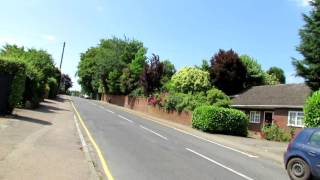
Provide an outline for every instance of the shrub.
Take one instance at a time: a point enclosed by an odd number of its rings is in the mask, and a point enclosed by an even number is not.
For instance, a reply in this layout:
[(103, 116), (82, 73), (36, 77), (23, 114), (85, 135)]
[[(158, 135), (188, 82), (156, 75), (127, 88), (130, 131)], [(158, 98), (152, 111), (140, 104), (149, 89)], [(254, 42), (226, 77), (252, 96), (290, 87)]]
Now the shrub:
[(211, 105), (222, 107), (226, 107), (226, 108), (230, 106), (230, 98), (224, 93), (220, 90), (216, 88), (214, 88), (208, 91), (207, 92), (207, 102)]
[(10, 93), (8, 101), (8, 113), (10, 114), (12, 111), (14, 107), (15, 107), (21, 102), (23, 93), (25, 89), (25, 84), (26, 74), (25, 76), (26, 70), (26, 65), (23, 63), (18, 61), (6, 59), (0, 59), (0, 72), (4, 74), (13, 75), (13, 78), (10, 89)]
[(304, 106), (304, 113), (305, 117), (304, 122), (307, 127), (320, 127), (320, 90), (314, 92), (307, 100)]
[(202, 106), (197, 108), (193, 111), (192, 124), (193, 127), (201, 130), (206, 132), (226, 134), (242, 136), (247, 136), (248, 117), (241, 111), (233, 109), (230, 109), (213, 106)]
[(187, 110), (192, 111), (197, 107), (204, 105), (208, 105), (205, 93), (201, 92), (193, 94), (176, 93), (168, 95), (165, 99), (164, 106), (166, 109), (167, 110), (176, 110), (180, 112), (184, 110)]
[(174, 89), (178, 92), (185, 93), (192, 93), (196, 92), (205, 91), (209, 88), (210, 84), (209, 77), (209, 73), (207, 72), (194, 67), (185, 67), (173, 75), (171, 81), (172, 79)]
[(281, 129), (276, 125), (274, 124), (270, 126), (264, 126), (262, 129), (262, 130), (265, 135), (265, 139), (275, 141), (282, 141), (286, 142), (290, 140), (291, 140), (291, 134), (282, 129)]
[(58, 83), (58, 81), (54, 78), (52, 77), (48, 79), (48, 83), (49, 87), (50, 88), (48, 97), (51, 99), (55, 98), (57, 96), (59, 88)]

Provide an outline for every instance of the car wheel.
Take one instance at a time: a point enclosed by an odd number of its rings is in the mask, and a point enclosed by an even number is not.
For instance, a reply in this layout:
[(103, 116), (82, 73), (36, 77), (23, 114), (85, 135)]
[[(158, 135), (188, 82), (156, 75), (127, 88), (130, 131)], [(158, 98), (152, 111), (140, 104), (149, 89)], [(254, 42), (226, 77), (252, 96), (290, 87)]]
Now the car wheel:
[(292, 158), (288, 163), (287, 167), (287, 171), (291, 179), (292, 180), (306, 180), (310, 179), (311, 173), (309, 165), (302, 159), (300, 158)]

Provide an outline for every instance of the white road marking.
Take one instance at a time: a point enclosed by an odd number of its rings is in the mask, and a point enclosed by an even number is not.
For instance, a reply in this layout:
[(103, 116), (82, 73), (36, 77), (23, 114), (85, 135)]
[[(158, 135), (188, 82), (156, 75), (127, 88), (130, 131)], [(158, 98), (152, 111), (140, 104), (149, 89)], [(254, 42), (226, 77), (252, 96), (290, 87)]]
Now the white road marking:
[(120, 115), (116, 115), (119, 117), (131, 123), (133, 123), (133, 121), (124, 117)]
[(77, 131), (79, 135), (81, 143), (83, 150), (85, 153), (88, 152), (88, 148), (83, 136), (82, 132), (81, 131), (77, 120), (75, 115), (74, 114), (74, 119), (76, 126)]
[(152, 130), (141, 125), (140, 126), (141, 128), (146, 130), (147, 131), (148, 131), (162, 138), (163, 139), (168, 140), (167, 137), (164, 136), (156, 132), (155, 132)]
[(258, 156), (252, 155), (242, 151), (232, 148), (228, 146), (226, 146), (222, 144), (215, 142), (212, 141), (201, 137), (190, 133), (180, 129), (176, 128), (173, 128), (176, 130), (181, 132), (192, 136), (202, 140), (216, 145), (230, 150), (240, 153), (247, 156), (251, 158), (258, 158)]
[(242, 177), (245, 179), (249, 180), (253, 180), (253, 178), (251, 178), (243, 174), (228, 167), (210, 158), (195, 151), (188, 148), (185, 149), (188, 150), (188, 151), (193, 153), (213, 163), (229, 171)]
[(113, 114), (114, 114), (114, 112), (108, 109), (104, 109), (107, 111)]

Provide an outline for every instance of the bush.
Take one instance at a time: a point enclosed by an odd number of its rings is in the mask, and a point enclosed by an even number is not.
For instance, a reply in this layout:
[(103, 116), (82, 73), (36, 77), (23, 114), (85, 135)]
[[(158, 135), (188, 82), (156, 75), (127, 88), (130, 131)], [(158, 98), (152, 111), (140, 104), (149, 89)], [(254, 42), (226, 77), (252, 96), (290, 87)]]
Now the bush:
[(6, 59), (0, 59), (0, 72), (4, 74), (13, 75), (13, 79), (11, 84), (10, 93), (8, 101), (8, 113), (10, 114), (14, 108), (15, 107), (21, 102), (23, 93), (24, 93), (25, 88), (26, 70), (26, 65), (23, 63), (18, 61)]
[(307, 100), (304, 106), (304, 113), (305, 117), (304, 122), (307, 127), (320, 127), (320, 90), (314, 92)]
[[(292, 136), (291, 135), (292, 132), (289, 133), (284, 130), (279, 128), (278, 126), (273, 124), (274, 125), (268, 126), (264, 126), (262, 129), (262, 131), (265, 135), (265, 139), (275, 141), (281, 141), (285, 142), (290, 141)], [(292, 131), (291, 129), (290, 131)]]
[(247, 136), (248, 117), (241, 111), (233, 109), (230, 109), (213, 106), (202, 106), (197, 108), (193, 111), (192, 124), (193, 127), (201, 130), (206, 132), (226, 134), (242, 136)]
[(172, 80), (173, 85), (174, 89), (178, 92), (185, 93), (192, 93), (196, 92), (205, 91), (210, 87), (209, 74), (208, 72), (200, 70), (200, 69), (192, 67), (185, 67), (173, 75), (171, 80)]
[(230, 106), (230, 98), (224, 93), (220, 90), (216, 88), (214, 88), (208, 91), (207, 92), (207, 102), (211, 105), (221, 107), (226, 107), (226, 108)]
[(208, 105), (205, 93), (201, 92), (193, 94), (176, 93), (172, 94), (171, 94), (165, 97), (164, 106), (166, 110), (176, 110), (180, 112), (184, 110), (192, 111), (197, 107), (204, 105)]
[(59, 90), (59, 85), (57, 80), (55, 79), (57, 78), (52, 77), (48, 79), (48, 84), (50, 89), (49, 92), (48, 98), (52, 99), (56, 98), (57, 95)]

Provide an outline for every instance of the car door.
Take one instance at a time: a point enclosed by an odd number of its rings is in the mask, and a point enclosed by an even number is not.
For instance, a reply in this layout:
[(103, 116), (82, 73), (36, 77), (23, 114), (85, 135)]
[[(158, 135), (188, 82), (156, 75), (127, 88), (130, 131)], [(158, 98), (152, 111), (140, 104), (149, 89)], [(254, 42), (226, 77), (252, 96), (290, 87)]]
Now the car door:
[(316, 131), (310, 136), (308, 143), (306, 150), (305, 148), (307, 156), (311, 163), (312, 172), (315, 173), (313, 174), (320, 177), (320, 130)]

